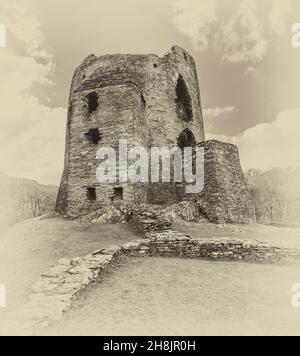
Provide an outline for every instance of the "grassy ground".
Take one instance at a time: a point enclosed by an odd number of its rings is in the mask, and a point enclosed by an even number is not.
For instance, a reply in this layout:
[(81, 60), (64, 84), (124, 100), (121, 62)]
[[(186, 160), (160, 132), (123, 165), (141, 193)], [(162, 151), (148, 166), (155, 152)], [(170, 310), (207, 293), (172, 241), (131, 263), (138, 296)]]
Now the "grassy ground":
[[(111, 245), (123, 243), (141, 237), (136, 233), (127, 225), (76, 224), (71, 221), (58, 218), (53, 219), (41, 220), (35, 219), (26, 221), (18, 224), (12, 228), (6, 233), (0, 236), (0, 283), (6, 284), (8, 309), (4, 310), (6, 314), (24, 301), (31, 290), (31, 286), (39, 277), (44, 272), (52, 265), (57, 263), (60, 258), (73, 258), (87, 255), (97, 249), (111, 246)], [(0, 317), (4, 318), (4, 311), (0, 309)]]
[(76, 303), (74, 308), (59, 322), (46, 331), (45, 335), (175, 335), (300, 335), (300, 309), (293, 309), (291, 305), (291, 286), (300, 280), (299, 267), (285, 266), (271, 266), (240, 263), (204, 262), (206, 261), (153, 258), (138, 259), (134, 258), (122, 265), (113, 273), (105, 278), (102, 283), (94, 286), (84, 293)]
[[(282, 266), (262, 266), (194, 261), (150, 259), (128, 261), (128, 267), (123, 266), (104, 283), (91, 291), (95, 296), (87, 294), (87, 303), (83, 298), (82, 307), (71, 313), (69, 324), (57, 325), (57, 333), (126, 334), (130, 333), (167, 334), (191, 334), (208, 333), (219, 325), (218, 331), (228, 333), (237, 329), (242, 325), (240, 332), (263, 328), (264, 322), (271, 332), (276, 325), (272, 325), (272, 318), (282, 317), (287, 322), (292, 319), (289, 306), (291, 285), (300, 281), (300, 275), (292, 267)], [(127, 225), (78, 224), (59, 218), (45, 220), (28, 220), (17, 225), (0, 237), (0, 283), (6, 284), (8, 309), (0, 309), (0, 334), (5, 332), (5, 321), (10, 312), (25, 302), (33, 284), (40, 276), (61, 258), (71, 258), (85, 255), (97, 249), (123, 243), (141, 237)], [(250, 226), (222, 226), (181, 222), (176, 225), (177, 229), (198, 238), (217, 237), (233, 237), (266, 241), (273, 241), (277, 244), (300, 246), (300, 230), (292, 228), (281, 228), (256, 225)], [(269, 298), (273, 287), (279, 284), (279, 292)], [(77, 329), (72, 328), (72, 319), (79, 325)], [(255, 315), (262, 319), (256, 321), (251, 319)], [(282, 331), (287, 331), (289, 325), (285, 325)], [(247, 329), (245, 324), (248, 318), (250, 321)], [(244, 308), (241, 299), (246, 298)], [(239, 298), (238, 289), (243, 291)], [(232, 309), (232, 315), (225, 312)], [(284, 311), (289, 316), (284, 318)], [(83, 318), (85, 312), (88, 318)], [(181, 324), (181, 319), (186, 321)]]

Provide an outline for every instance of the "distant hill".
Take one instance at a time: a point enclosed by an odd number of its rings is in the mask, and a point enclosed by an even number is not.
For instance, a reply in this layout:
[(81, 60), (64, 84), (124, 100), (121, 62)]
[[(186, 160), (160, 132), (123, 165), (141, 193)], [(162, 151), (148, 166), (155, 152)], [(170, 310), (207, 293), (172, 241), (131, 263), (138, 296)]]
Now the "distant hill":
[(0, 173), (0, 233), (1, 233), (11, 226), (23, 220), (30, 218), (39, 216), (52, 211), (54, 209), (58, 188), (52, 185), (42, 185), (35, 181), (27, 179), (17, 178), (10, 177), (4, 174)]
[(300, 224), (300, 168), (289, 168), (287, 169), (275, 169), (265, 172), (261, 172), (257, 170), (251, 170), (246, 172), (246, 177), (255, 200), (256, 206), (256, 215), (258, 223), (267, 224), (288, 224), (286, 225)]

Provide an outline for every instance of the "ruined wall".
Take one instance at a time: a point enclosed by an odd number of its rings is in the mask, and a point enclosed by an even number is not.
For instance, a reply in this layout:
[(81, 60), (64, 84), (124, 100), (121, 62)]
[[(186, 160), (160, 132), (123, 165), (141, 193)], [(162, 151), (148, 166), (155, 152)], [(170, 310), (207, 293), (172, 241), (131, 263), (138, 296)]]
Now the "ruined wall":
[[(155, 57), (145, 67), (145, 75), (144, 90), (146, 94), (147, 107), (146, 108), (146, 123), (149, 129), (152, 146), (160, 146), (164, 145), (171, 146), (176, 146), (178, 138), (184, 129), (189, 128), (193, 133), (197, 142), (201, 142), (205, 140), (199, 88), (197, 73), (193, 58), (185, 51), (178, 47), (173, 47), (171, 51), (165, 56), (161, 58)], [(178, 79), (180, 74), (184, 80), (190, 95), (193, 115), (193, 119), (187, 122), (178, 117), (176, 101), (176, 88)]]
[(111, 267), (119, 264), (121, 256), (136, 257), (154, 257), (200, 259), (214, 261), (235, 261), (266, 264), (291, 263), (299, 262), (300, 256), (300, 250), (275, 246), (271, 244), (264, 244), (257, 241), (246, 241), (242, 239), (218, 238), (210, 239), (194, 239), (179, 233), (168, 234), (156, 234), (147, 239), (132, 241), (120, 246), (114, 246), (96, 251), (82, 258), (62, 259), (54, 266), (43, 274), (33, 285), (29, 298), (13, 315), (18, 321), (19, 327), (22, 335), (36, 335), (37, 331), (52, 324), (64, 316), (71, 308), (81, 292), (85, 290), (101, 277), (106, 276)]
[[(104, 200), (109, 200), (113, 195), (113, 186), (106, 184), (100, 184), (96, 182), (96, 170), (99, 162), (96, 159), (96, 153), (99, 147), (99, 144), (91, 143), (86, 135), (90, 129), (99, 129), (100, 138), (100, 145), (117, 148), (119, 139), (127, 139), (132, 142), (133, 135), (132, 92), (132, 88), (126, 85), (120, 85), (112, 87), (109, 86), (98, 90), (92, 89), (97, 93), (102, 109), (88, 115), (85, 97), (90, 92), (86, 90), (75, 92), (72, 99), (72, 117), (69, 124), (69, 131), (67, 173), (67, 211), (72, 215), (84, 214), (101, 206)], [(88, 187), (95, 188), (97, 197), (96, 201), (89, 201), (87, 197), (87, 191)], [(130, 187), (125, 187), (129, 189), (124, 189), (124, 195), (126, 198), (126, 193), (131, 197)]]
[[(254, 220), (254, 205), (246, 184), (240, 164), (238, 151), (236, 146), (214, 141), (205, 142), (200, 94), (196, 69), (193, 58), (185, 51), (178, 47), (174, 47), (163, 57), (152, 55), (110, 55), (99, 57), (91, 55), (81, 64), (75, 72), (71, 87), (70, 94), (67, 128), (65, 166), (57, 202), (57, 211), (68, 216), (77, 216), (86, 214), (112, 202), (116, 199), (121, 199), (127, 202), (161, 204), (167, 205), (184, 200), (198, 200), (201, 211), (213, 222), (246, 223)], [(96, 160), (96, 152), (101, 147), (113, 147), (118, 152), (119, 139), (127, 139), (129, 147), (142, 146), (148, 149), (155, 146), (160, 147), (189, 146), (188, 140), (205, 148), (205, 191), (199, 196), (184, 194), (184, 184), (165, 183), (141, 184), (115, 183), (117, 184), (99, 184), (96, 179), (96, 169), (100, 162)], [(91, 112), (90, 97), (96, 97), (96, 106)], [(91, 130), (99, 136), (97, 141), (91, 134)]]
[[(96, 153), (99, 147), (106, 146), (117, 148), (119, 139), (127, 139), (130, 146), (141, 145), (146, 148), (154, 146), (176, 146), (180, 134), (187, 128), (192, 132), (197, 142), (201, 142), (205, 139), (198, 81), (196, 69), (194, 61), (188, 53), (179, 47), (174, 47), (162, 58), (155, 55), (110, 55), (99, 57), (91, 55), (79, 66), (75, 72), (71, 87), (70, 94), (66, 144), (65, 167), (57, 203), (57, 211), (72, 216), (81, 215), (96, 209), (104, 204), (109, 204), (114, 198), (114, 188), (122, 187), (124, 201), (168, 203), (175, 201), (175, 190), (173, 185), (167, 185), (157, 186), (141, 184), (132, 185), (124, 184), (99, 184), (96, 180), (96, 168), (99, 163), (96, 159)], [(93, 93), (97, 96), (98, 104), (97, 110), (92, 113), (88, 112), (88, 95)], [(87, 133), (98, 128), (101, 139), (98, 144), (92, 143), (87, 139)], [(92, 201), (88, 200), (87, 189), (95, 189), (96, 199)], [(181, 79), (181, 89), (182, 102), (178, 99), (178, 83)], [(183, 112), (182, 101), (188, 106), (188, 114)]]
[(241, 167), (238, 150), (237, 146), (213, 140), (202, 143), (198, 147), (204, 147), (205, 153), (205, 185), (204, 190), (198, 198), (198, 203), (202, 213), (212, 222), (219, 223), (246, 223), (255, 222), (255, 211), (254, 202), (249, 190)]

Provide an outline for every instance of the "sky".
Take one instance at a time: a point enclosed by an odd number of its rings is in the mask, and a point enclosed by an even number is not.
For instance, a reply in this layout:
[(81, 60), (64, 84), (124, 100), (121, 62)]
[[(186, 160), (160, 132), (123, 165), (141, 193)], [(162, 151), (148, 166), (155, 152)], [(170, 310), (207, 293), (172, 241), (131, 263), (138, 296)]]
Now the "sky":
[(198, 72), (207, 137), (237, 144), (240, 150), (241, 160), (244, 169), (254, 168), (264, 170), (276, 167), (300, 166), (300, 50), (293, 47), (291, 43), (293, 23), (300, 22), (300, 1), (293, 0), (104, 0), (0, 0), (0, 23), (5, 25), (7, 33), (6, 48), (0, 48), (0, 171), (10, 175), (34, 179), (47, 184), (59, 184), (63, 164), (67, 103), (72, 76), (75, 69), (89, 54), (103, 55), (110, 53), (154, 53), (163, 55), (175, 44), (185, 48), (195, 59)]

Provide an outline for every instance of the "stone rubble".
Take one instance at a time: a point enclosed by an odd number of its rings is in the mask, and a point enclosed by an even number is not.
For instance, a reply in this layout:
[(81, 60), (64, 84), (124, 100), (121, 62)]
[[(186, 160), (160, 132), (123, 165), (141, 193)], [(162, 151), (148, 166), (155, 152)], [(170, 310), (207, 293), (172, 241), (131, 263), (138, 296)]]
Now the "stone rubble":
[(167, 219), (162, 213), (159, 209), (153, 207), (140, 205), (135, 207), (132, 211), (130, 222), (132, 224), (140, 231), (145, 233), (156, 232), (169, 232), (173, 230), (173, 226), (171, 220)]

